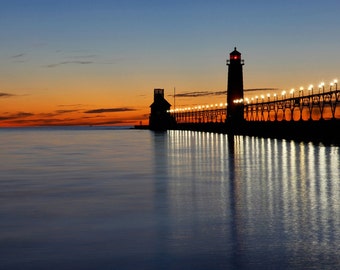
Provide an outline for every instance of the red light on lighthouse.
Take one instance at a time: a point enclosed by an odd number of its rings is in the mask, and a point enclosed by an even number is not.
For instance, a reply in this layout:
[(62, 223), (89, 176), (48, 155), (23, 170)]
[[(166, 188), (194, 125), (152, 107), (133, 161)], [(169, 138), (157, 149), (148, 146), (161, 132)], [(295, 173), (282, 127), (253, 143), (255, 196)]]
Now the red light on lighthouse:
[(230, 53), (230, 60), (241, 60), (241, 53), (239, 53), (236, 49), (236, 47), (235, 47), (233, 52)]

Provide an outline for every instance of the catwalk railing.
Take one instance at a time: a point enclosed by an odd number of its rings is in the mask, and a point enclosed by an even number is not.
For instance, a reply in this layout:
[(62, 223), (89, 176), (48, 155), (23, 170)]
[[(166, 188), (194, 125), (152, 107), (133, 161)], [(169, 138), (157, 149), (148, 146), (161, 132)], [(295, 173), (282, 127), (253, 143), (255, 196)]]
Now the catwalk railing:
[[(236, 106), (242, 106), (244, 109), (244, 119), (247, 121), (314, 121), (325, 120), (340, 119), (340, 90), (331, 90), (327, 92), (321, 91), (318, 93), (307, 95), (303, 95), (303, 91), (299, 91), (300, 95), (295, 97), (293, 92), (288, 98), (285, 93), (280, 96), (275, 96), (271, 99), (268, 94), (267, 99), (263, 96), (255, 99), (235, 100)], [(213, 105), (197, 106), (190, 108), (178, 108), (168, 112), (176, 119), (177, 123), (210, 123), (208, 122), (218, 123), (225, 122), (227, 116), (226, 111), (227, 104), (223, 103)]]

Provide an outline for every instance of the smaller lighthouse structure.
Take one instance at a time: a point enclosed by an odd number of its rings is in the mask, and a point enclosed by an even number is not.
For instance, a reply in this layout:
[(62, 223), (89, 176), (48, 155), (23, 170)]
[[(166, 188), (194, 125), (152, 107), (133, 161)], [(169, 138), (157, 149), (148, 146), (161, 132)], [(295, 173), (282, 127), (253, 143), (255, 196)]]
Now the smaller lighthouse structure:
[(228, 71), (227, 99), (227, 123), (230, 122), (234, 124), (241, 123), (244, 119), (244, 111), (243, 100), (244, 96), (243, 81), (243, 70), (244, 60), (241, 59), (241, 53), (237, 51), (235, 46), (234, 51), (231, 52), (227, 61)]
[(150, 105), (151, 111), (150, 117), (149, 120), (149, 127), (151, 130), (160, 131), (166, 130), (174, 126), (175, 122), (174, 118), (169, 113), (171, 105), (164, 97), (164, 89), (162, 89), (156, 88), (158, 89), (154, 89), (154, 102)]

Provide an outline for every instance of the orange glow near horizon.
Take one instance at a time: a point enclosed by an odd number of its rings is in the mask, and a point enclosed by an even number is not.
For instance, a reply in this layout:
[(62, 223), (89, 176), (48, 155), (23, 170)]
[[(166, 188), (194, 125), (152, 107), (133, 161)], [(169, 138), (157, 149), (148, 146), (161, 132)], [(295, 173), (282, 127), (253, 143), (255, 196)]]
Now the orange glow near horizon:
[[(118, 91), (111, 91), (107, 88), (103, 88), (99, 96), (98, 92), (87, 90), (84, 85), (84, 91), (75, 91), (39, 90), (31, 91), (31, 94), (22, 94), (19, 92), (11, 94), (0, 93), (2, 105), (0, 112), (0, 127), (46, 126), (68, 126), (72, 125), (79, 126), (122, 126), (147, 125), (150, 112), (150, 106), (153, 101), (153, 89), (140, 91), (123, 92), (117, 96)], [(178, 108), (193, 107), (195, 106), (225, 103), (226, 99), (225, 91), (191, 91), (185, 92), (176, 90), (176, 101), (173, 97), (173, 90), (167, 91), (165, 88), (165, 97), (172, 106), (171, 109)], [(264, 101), (283, 98), (283, 92), (286, 96), (299, 95), (306, 95), (311, 94), (311, 90), (301, 86), (295, 92), (278, 89), (250, 89), (250, 92), (245, 91), (245, 101), (250, 102), (263, 99)], [(323, 85), (325, 91), (334, 90), (337, 85), (337, 80), (333, 80), (329, 85)], [(314, 93), (321, 91), (320, 89), (314, 89)]]
[(83, 104), (68, 104), (50, 105), (43, 105), (40, 107), (33, 107), (29, 106), (17, 107), (13, 110), (9, 110), (7, 105), (1, 112), (0, 123), (0, 127), (40, 126), (67, 126), (71, 125), (84, 126), (100, 125), (105, 126), (131, 126), (141, 124), (147, 124), (149, 113), (149, 108), (119, 107), (107, 106), (94, 106)]
[[(12, 92), (11, 94), (0, 92), (0, 100), (1, 104), (0, 113), (0, 127), (40, 126), (60, 126), (79, 125), (83, 126), (96, 125), (131, 126), (141, 124), (148, 124), (149, 106), (151, 103), (151, 94), (148, 101), (144, 101), (145, 97), (139, 98), (125, 97), (121, 98), (116, 95), (105, 90), (101, 91), (94, 91), (84, 90), (80, 96), (78, 91), (61, 92), (57, 90), (35, 91), (31, 90), (28, 94), (23, 91)], [(124, 103), (123, 98), (130, 101)]]

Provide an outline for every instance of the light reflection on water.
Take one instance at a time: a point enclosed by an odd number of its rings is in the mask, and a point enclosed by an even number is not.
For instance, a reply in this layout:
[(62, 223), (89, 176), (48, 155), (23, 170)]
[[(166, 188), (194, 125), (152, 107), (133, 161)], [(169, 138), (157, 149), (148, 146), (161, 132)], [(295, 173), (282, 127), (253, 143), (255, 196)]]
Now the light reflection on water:
[(253, 269), (340, 268), (340, 195), (339, 148), (279, 140), (186, 131), (170, 131), (165, 133), (131, 130), (0, 130), (1, 179), (0, 184), (0, 251), (2, 255), (0, 269), (229, 269)]

